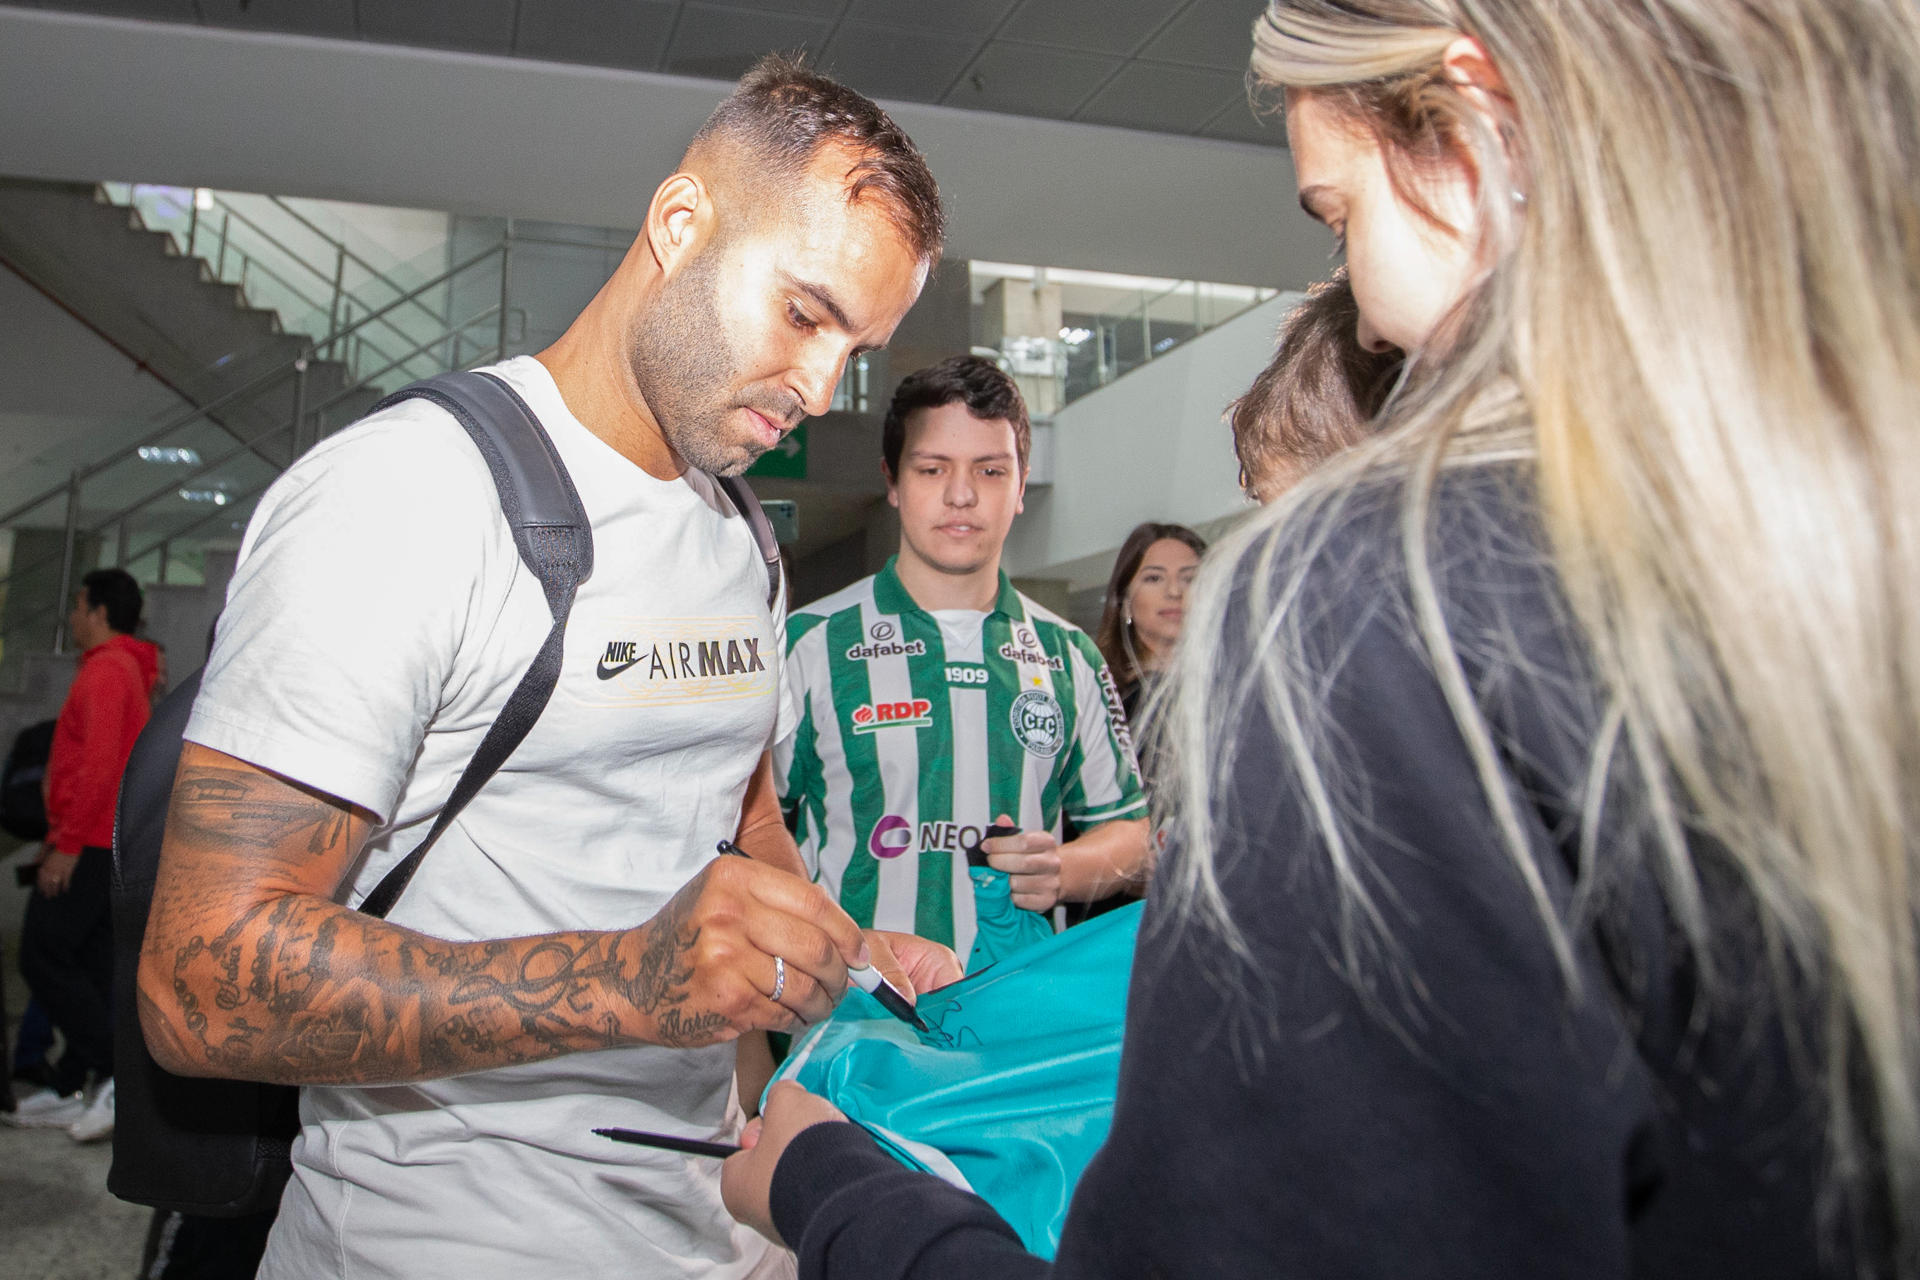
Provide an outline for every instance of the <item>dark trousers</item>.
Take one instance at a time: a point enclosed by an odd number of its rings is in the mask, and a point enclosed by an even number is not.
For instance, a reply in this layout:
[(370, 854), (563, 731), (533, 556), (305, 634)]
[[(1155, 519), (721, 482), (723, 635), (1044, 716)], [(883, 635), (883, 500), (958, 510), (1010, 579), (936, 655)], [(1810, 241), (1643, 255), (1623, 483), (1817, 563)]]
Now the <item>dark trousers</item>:
[(82, 1087), (89, 1072), (103, 1078), (113, 1074), (110, 994), (113, 959), (110, 892), (111, 850), (91, 847), (84, 850), (64, 893), (50, 898), (35, 889), (29, 899), (20, 948), (21, 971), (34, 995), (67, 1042), (65, 1051), (55, 1070), (54, 1088), (64, 1094)]
[(151, 1221), (139, 1274), (143, 1280), (253, 1280), (263, 1256), (266, 1242), (278, 1209), (232, 1219), (209, 1218), (156, 1209)]

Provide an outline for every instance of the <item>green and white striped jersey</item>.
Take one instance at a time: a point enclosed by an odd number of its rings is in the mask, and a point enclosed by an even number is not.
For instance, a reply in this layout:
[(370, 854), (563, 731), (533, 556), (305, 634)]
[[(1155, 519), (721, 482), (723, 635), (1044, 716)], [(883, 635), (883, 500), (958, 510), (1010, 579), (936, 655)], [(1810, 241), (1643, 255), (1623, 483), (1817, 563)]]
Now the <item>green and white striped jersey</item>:
[(789, 678), (800, 698), (798, 730), (776, 746), (774, 763), (783, 805), (797, 820), (798, 848), (812, 873), (862, 926), (915, 933), (948, 944), (964, 959), (974, 944), (975, 908), (965, 855), (998, 813), (1012, 814), (1021, 829), (1060, 832), (1063, 813), (1082, 831), (1108, 821), (1146, 816), (1147, 806), (1116, 685), (1090, 636), (1015, 591), (1003, 573), (994, 608), (990, 612), (921, 610), (902, 586), (891, 560), (881, 572), (794, 613), (788, 623)]

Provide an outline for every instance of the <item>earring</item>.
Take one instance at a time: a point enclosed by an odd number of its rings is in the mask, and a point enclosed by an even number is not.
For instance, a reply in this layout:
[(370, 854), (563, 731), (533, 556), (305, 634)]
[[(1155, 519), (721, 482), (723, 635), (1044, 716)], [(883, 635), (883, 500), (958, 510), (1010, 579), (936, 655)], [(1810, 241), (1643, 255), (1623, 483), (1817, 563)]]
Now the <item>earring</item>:
[(1527, 203), (1528, 198), (1526, 193), (1518, 188), (1515, 188), (1510, 191), (1511, 202), (1517, 207), (1524, 207)]

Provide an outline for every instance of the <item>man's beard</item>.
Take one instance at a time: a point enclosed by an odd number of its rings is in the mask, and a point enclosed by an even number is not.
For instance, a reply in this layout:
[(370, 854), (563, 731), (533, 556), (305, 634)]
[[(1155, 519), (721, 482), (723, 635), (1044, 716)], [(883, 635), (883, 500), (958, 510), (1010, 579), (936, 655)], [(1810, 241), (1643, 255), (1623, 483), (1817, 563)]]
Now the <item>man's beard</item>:
[(718, 314), (716, 281), (721, 244), (711, 244), (662, 290), (655, 305), (638, 322), (630, 347), (630, 365), (638, 389), (671, 449), (687, 464), (713, 475), (740, 475), (767, 449), (757, 437), (729, 427), (728, 419), (734, 410), (747, 404), (777, 423), (791, 422), (799, 416), (791, 398), (746, 392), (729, 400), (729, 390), (741, 371)]

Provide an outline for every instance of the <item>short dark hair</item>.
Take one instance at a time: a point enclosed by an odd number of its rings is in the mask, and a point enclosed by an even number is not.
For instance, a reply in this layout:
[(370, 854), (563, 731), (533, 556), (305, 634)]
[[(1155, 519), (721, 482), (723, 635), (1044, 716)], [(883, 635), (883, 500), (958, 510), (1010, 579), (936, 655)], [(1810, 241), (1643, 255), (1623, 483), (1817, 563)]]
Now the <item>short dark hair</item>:
[(944, 246), (945, 216), (938, 188), (921, 152), (883, 110), (859, 92), (804, 67), (799, 59), (771, 53), (754, 65), (696, 133), (691, 149), (723, 139), (747, 148), (764, 175), (788, 179), (802, 173), (823, 147), (836, 144), (854, 151), (856, 159), (848, 171), (846, 197), (851, 205), (872, 194), (882, 200), (890, 219), (922, 260), (937, 264)]
[(106, 621), (111, 630), (121, 634), (131, 634), (138, 628), (145, 599), (137, 581), (122, 568), (106, 568), (92, 571), (83, 576), (82, 585), (89, 609), (104, 606), (106, 610)]
[(1309, 470), (1364, 438), (1392, 389), (1403, 359), (1399, 351), (1371, 352), (1360, 345), (1357, 332), (1359, 310), (1344, 266), (1328, 281), (1315, 286), (1283, 322), (1276, 354), (1248, 391), (1227, 410), (1245, 484), (1286, 464)]
[(896, 388), (883, 425), (883, 456), (888, 476), (897, 478), (906, 436), (907, 419), (913, 412), (957, 402), (964, 403), (970, 414), (984, 421), (1004, 419), (1012, 425), (1020, 473), (1026, 474), (1030, 451), (1031, 429), (1023, 397), (1013, 379), (990, 360), (971, 355), (952, 357), (908, 375)]

